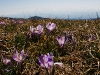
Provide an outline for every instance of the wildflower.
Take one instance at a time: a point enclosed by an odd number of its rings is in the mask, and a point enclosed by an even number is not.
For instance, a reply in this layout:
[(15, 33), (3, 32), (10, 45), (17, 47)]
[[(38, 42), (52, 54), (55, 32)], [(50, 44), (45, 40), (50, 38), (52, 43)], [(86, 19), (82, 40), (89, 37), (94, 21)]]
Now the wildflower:
[(6, 65), (11, 63), (11, 60), (4, 57), (2, 57), (2, 62)]
[(21, 61), (22, 63), (23, 59), (24, 61), (27, 55), (27, 53), (25, 54), (23, 49), (20, 54), (19, 52), (18, 54), (18, 51), (16, 50), (12, 57), (14, 60), (20, 63)]
[(23, 21), (21, 20), (18, 21), (19, 24), (23, 24)]
[(38, 25), (36, 28), (35, 33), (39, 34), (43, 33), (44, 28), (42, 27), (44, 26)]
[(63, 47), (63, 46), (65, 42), (66, 41), (65, 36), (58, 36), (57, 39), (58, 42), (61, 47)]
[(29, 40), (33, 40), (31, 41), (37, 42), (40, 38), (41, 34), (42, 34), (44, 29), (42, 25), (38, 25), (35, 29), (33, 26), (30, 26), (30, 30), (27, 34), (27, 37), (25, 37)]
[(32, 34), (37, 33), (35, 34), (39, 34), (43, 33), (44, 28), (42, 27), (44, 26), (39, 25), (35, 28), (32, 26), (30, 26), (30, 33)]
[(14, 22), (14, 19), (10, 20), (13, 22)]
[(52, 73), (53, 67), (54, 65), (58, 65), (62, 67), (63, 67), (63, 63), (58, 62), (54, 63), (53, 56), (53, 54), (52, 53), (48, 53), (45, 55), (41, 54), (40, 58), (38, 59), (41, 67), (46, 68), (44, 69), (50, 70), (50, 75)]
[(52, 31), (56, 28), (56, 24), (50, 22), (46, 24), (46, 28), (50, 31)]
[(41, 54), (40, 59), (39, 57), (39, 62), (42, 67), (50, 68), (48, 67), (53, 66), (54, 61), (53, 60), (53, 56), (51, 52), (49, 55), (49, 53), (46, 55)]
[(5, 23), (3, 20), (1, 23), (0, 21), (0, 25), (4, 25)]
[(16, 23), (16, 21), (14, 19), (10, 20), (14, 23)]

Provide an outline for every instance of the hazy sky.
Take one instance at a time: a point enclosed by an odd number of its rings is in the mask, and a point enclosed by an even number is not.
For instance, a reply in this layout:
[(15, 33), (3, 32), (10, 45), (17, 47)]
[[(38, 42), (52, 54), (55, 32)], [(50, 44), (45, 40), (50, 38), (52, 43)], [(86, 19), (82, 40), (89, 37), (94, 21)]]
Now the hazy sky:
[(19, 17), (27, 17), (37, 15), (37, 16), (48, 17), (53, 17), (68, 18), (68, 16), (69, 14), (69, 17), (74, 18), (78, 18), (80, 17), (87, 18), (91, 17), (92, 18), (96, 17), (96, 13), (97, 11), (99, 15), (100, 11), (100, 0), (0, 0), (0, 16), (4, 16)]

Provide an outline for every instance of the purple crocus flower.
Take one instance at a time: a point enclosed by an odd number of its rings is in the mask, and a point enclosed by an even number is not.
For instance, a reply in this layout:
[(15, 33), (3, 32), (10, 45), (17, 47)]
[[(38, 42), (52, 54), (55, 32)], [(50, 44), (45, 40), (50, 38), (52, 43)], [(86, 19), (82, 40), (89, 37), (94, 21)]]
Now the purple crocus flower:
[(35, 28), (32, 26), (30, 26), (30, 30), (31, 34), (35, 34), (33, 33), (39, 34), (43, 33), (43, 29), (44, 30), (43, 26), (39, 25)]
[(62, 67), (64, 66), (63, 63), (58, 62), (54, 63), (53, 56), (53, 54), (52, 53), (48, 53), (45, 55), (41, 54), (40, 58), (38, 59), (41, 67), (45, 68), (46, 69), (50, 70), (50, 73), (52, 73), (53, 67), (54, 65), (58, 65)]
[(15, 22), (14, 18), (13, 20), (12, 18), (12, 22)]
[(21, 62), (26, 58), (27, 54), (28, 53), (25, 54), (23, 49), (20, 54), (19, 52), (18, 54), (18, 51), (16, 50), (12, 57), (14, 60), (20, 63)]
[(46, 24), (46, 28), (50, 31), (52, 31), (56, 28), (56, 24), (49, 22)]
[(23, 21), (21, 20), (19, 20), (19, 24), (23, 24)]
[(48, 52), (47, 55), (43, 55), (42, 53), (39, 59), (39, 62), (42, 67), (49, 68), (52, 66), (53, 66), (54, 61), (53, 60), (53, 54), (51, 53), (49, 54)]
[(43, 33), (44, 28), (42, 27), (44, 26), (38, 25), (36, 28), (35, 33), (39, 34)]
[(66, 36), (58, 36), (57, 39), (58, 42), (61, 47), (63, 47), (63, 45), (64, 45), (66, 40), (65, 37)]
[(2, 57), (2, 62), (6, 65), (11, 63), (11, 60), (4, 57)]
[(16, 22), (13, 18), (12, 21), (13, 23), (17, 23)]
[[(27, 39), (31, 38), (30, 39), (37, 37), (36, 38), (38, 37), (43, 33), (44, 27), (42, 25), (38, 25), (35, 29), (33, 26), (30, 26), (30, 30), (27, 34)], [(38, 36), (38, 35), (39, 35), (39, 36)]]

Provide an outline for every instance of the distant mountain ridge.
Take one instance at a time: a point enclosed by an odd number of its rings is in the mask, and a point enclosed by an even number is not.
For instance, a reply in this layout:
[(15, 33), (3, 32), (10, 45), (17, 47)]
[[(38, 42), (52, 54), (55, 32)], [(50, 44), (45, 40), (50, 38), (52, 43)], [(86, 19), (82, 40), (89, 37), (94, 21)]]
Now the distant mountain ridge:
[(38, 16), (34, 16), (27, 19), (38, 19), (36, 20), (41, 19), (49, 19), (47, 18), (46, 18)]
[[(0, 17), (0, 18), (4, 18), (15, 19), (37, 19), (35, 20), (42, 19), (49, 19), (49, 17), (47, 18), (42, 17), (38, 16), (32, 16), (28, 18), (18, 18), (6, 17)], [(100, 20), (99, 16), (98, 18), (93, 18), (87, 19), (88, 20)], [(86, 20), (86, 19), (64, 19), (67, 20)], [(61, 19), (59, 18), (54, 18), (57, 19)], [(50, 19), (55, 19), (53, 18), (52, 18)]]

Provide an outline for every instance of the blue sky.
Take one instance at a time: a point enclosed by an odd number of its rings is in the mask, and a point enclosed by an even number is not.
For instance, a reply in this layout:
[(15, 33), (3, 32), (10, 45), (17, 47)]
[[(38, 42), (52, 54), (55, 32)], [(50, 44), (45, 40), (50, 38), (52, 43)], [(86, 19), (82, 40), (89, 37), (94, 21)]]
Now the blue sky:
[(0, 16), (18, 17), (24, 17), (26, 18), (30, 16), (36, 16), (34, 15), (45, 17), (49, 17), (56, 18), (54, 17), (61, 18), (68, 18), (68, 14), (69, 16), (69, 18), (94, 18), (96, 17), (96, 13), (97, 11), (99, 15), (100, 13), (100, 0), (0, 0)]

